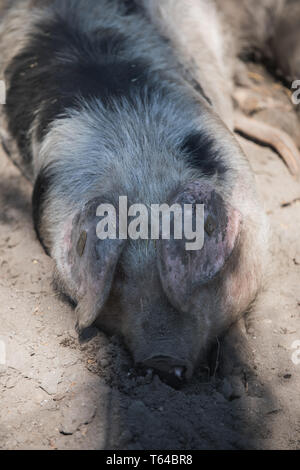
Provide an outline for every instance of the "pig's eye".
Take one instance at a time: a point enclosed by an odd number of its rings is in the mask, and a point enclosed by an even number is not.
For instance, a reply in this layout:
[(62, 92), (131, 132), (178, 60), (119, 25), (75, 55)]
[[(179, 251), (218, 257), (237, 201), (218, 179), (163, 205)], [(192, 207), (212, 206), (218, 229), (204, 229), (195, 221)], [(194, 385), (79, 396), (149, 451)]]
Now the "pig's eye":
[(209, 214), (206, 220), (205, 227), (205, 232), (211, 237), (216, 229), (217, 227), (217, 221), (211, 216)]

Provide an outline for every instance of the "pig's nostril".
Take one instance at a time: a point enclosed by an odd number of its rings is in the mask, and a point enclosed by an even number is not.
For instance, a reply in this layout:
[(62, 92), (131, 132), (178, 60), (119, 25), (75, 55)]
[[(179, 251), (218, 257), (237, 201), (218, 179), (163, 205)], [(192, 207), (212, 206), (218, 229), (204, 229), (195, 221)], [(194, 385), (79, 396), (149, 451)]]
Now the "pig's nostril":
[(181, 365), (176, 365), (179, 361), (174, 358), (166, 357), (162, 356), (158, 356), (147, 360), (146, 362), (140, 365), (147, 377), (151, 377), (155, 374), (159, 376), (161, 380), (176, 388), (183, 384), (185, 380), (186, 367)]
[(183, 367), (174, 367), (176, 368), (172, 368), (167, 371), (156, 370), (154, 371), (160, 378), (163, 381), (169, 385), (175, 388), (179, 388), (185, 381), (185, 370), (187, 370)]

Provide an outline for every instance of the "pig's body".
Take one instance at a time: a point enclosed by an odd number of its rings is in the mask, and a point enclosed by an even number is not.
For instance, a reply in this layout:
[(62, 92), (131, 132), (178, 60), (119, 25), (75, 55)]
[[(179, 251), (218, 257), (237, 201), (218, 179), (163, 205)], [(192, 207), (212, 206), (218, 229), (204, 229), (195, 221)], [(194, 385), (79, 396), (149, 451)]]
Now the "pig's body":
[[(228, 57), (224, 30), (213, 3), (200, 0), (185, 2), (63, 0), (57, 2), (25, 0), (1, 3), (0, 45), (2, 52), (1, 74), (5, 74), (8, 92), (2, 115), (2, 132), (4, 144), (14, 160), (34, 185), (33, 203), (34, 221), (39, 238), (56, 263), (56, 278), (61, 288), (77, 305), (78, 329), (82, 330), (96, 321), (105, 330), (123, 337), (137, 364), (157, 370), (167, 377), (189, 377), (214, 338), (220, 336), (252, 303), (262, 285), (267, 255), (267, 222), (256, 192), (255, 181), (246, 158), (232, 133), (231, 80), (233, 57)], [(206, 232), (203, 250), (187, 254), (176, 240), (158, 242), (113, 240), (99, 241), (96, 236), (96, 209), (101, 202), (116, 204), (119, 196), (128, 196), (128, 204), (141, 203), (146, 205), (168, 202), (197, 202), (206, 204), (205, 218), (212, 218), (216, 224), (214, 232)]]

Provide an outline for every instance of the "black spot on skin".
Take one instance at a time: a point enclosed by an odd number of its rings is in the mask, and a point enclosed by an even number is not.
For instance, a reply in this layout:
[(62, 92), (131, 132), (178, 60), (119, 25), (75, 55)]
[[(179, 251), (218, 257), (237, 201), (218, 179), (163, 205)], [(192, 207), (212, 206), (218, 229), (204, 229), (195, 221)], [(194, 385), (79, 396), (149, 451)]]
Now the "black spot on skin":
[(32, 200), (32, 207), (34, 226), (38, 239), (43, 247), (46, 253), (49, 255), (48, 249), (45, 245), (42, 234), (42, 219), (44, 208), (44, 204), (50, 187), (53, 183), (54, 175), (46, 168), (40, 172), (36, 180), (33, 193)]
[(202, 170), (204, 175), (210, 176), (217, 175), (221, 177), (227, 172), (227, 168), (217, 150), (213, 139), (203, 134), (195, 132), (195, 133), (188, 135), (184, 140), (182, 144), (181, 149), (186, 155), (187, 160), (191, 167)]
[(126, 9), (126, 13), (127, 15), (138, 12), (140, 10), (140, 6), (136, 3), (136, 0), (123, 0)]
[(26, 163), (30, 164), (32, 158), (29, 131), (36, 118), (38, 118), (37, 137), (40, 141), (46, 133), (52, 120), (66, 116), (66, 109), (79, 107), (79, 99), (100, 98), (104, 104), (109, 104), (111, 96), (129, 95), (131, 91), (144, 86), (147, 82), (146, 71), (146, 64), (127, 61), (123, 58), (127, 39), (112, 29), (104, 29), (86, 34), (77, 27), (75, 21), (58, 18), (38, 25), (25, 47), (12, 61), (6, 71), (9, 88), (7, 94), (7, 104), (5, 108), (7, 115), (10, 132), (17, 141), (20, 150)]

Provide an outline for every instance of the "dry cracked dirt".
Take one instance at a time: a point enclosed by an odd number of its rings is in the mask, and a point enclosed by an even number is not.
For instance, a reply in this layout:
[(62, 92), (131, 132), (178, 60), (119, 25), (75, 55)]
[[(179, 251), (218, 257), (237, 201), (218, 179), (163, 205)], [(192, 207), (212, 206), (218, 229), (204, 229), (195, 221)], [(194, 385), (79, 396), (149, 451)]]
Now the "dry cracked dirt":
[[(191, 382), (178, 391), (155, 378), (138, 377), (132, 368), (131, 360), (117, 338), (108, 338), (100, 332), (94, 331), (94, 337), (88, 342), (80, 344), (74, 330), (75, 321), (73, 309), (56, 295), (51, 284), (53, 263), (44, 253), (36, 239), (31, 220), (31, 187), (1, 150), (0, 160), (0, 343), (6, 347), (6, 362), (0, 366), (0, 449), (7, 449), (233, 449), (300, 449), (300, 352), (295, 349), (300, 338), (300, 182), (292, 177), (278, 155), (268, 148), (239, 137), (253, 168), (272, 228), (272, 266), (266, 287), (250, 314), (218, 344), (209, 369), (200, 369)], [(248, 82), (262, 105), (251, 111), (256, 118), (283, 128), (300, 144), (299, 124), (287, 90), (273, 80), (258, 66), (248, 68)]]

